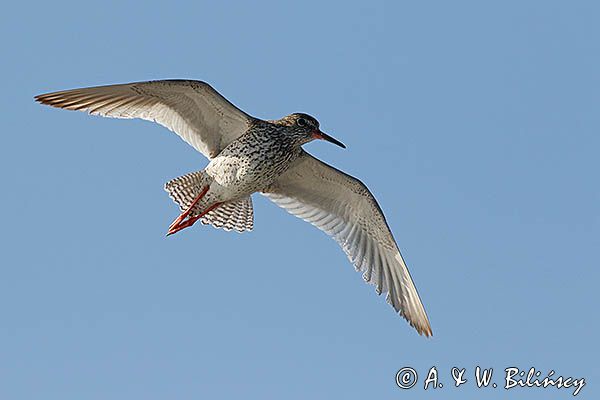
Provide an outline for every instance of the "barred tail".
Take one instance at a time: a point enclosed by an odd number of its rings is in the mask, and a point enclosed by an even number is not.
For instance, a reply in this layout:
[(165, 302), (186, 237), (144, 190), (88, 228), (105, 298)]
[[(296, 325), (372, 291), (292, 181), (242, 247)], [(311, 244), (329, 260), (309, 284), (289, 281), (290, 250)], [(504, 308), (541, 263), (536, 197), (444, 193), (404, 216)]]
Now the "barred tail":
[[(253, 208), (251, 197), (247, 197), (242, 199), (226, 202), (208, 213), (200, 219), (203, 224), (210, 224), (217, 228), (221, 228), (227, 231), (235, 230), (239, 232), (250, 231), (253, 229)], [(179, 205), (182, 212), (188, 209), (189, 207), (205, 187), (211, 184), (212, 178), (203, 171), (198, 171), (173, 179), (165, 184), (165, 189), (171, 198)], [(197, 207), (199, 208), (190, 214), (192, 216), (197, 215), (206, 207), (210, 205), (201, 203)], [(210, 190), (206, 197), (210, 197)]]
[(211, 184), (212, 178), (203, 171), (196, 171), (174, 179), (166, 183), (164, 187), (165, 191), (167, 191), (172, 200), (180, 206), (181, 211), (185, 211), (192, 203), (204, 187)]

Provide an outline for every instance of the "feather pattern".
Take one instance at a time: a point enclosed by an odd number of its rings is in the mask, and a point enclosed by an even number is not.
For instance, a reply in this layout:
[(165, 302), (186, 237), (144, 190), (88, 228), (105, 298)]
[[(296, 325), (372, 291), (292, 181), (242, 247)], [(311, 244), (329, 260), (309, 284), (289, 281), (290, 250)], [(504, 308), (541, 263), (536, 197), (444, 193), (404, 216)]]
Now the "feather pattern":
[(209, 224), (217, 228), (220, 228), (229, 231), (234, 230), (241, 233), (247, 231), (252, 231), (253, 227), (253, 207), (251, 197), (246, 197), (246, 198), (234, 201), (227, 202), (206, 214), (200, 221), (204, 224)]
[(309, 222), (333, 237), (343, 249), (357, 270), (362, 272), (365, 281), (374, 285), (378, 294), (385, 293), (387, 302), (421, 333), (429, 337), (432, 333), (429, 321), (407, 267), (401, 255), (381, 210), (373, 196), (362, 182), (318, 160), (304, 151), (302, 156), (272, 185), (262, 193), (268, 198), (292, 214)]
[[(226, 202), (208, 213), (200, 219), (203, 224), (209, 224), (217, 228), (221, 228), (227, 231), (235, 230), (239, 233), (253, 230), (253, 206), (250, 196), (240, 199)], [(166, 183), (164, 188), (174, 202), (178, 204), (182, 212), (188, 209), (196, 197), (210, 181), (211, 177), (207, 175), (205, 171), (196, 171), (174, 179)], [(193, 216), (197, 215), (208, 205), (202, 202), (200, 206), (195, 207), (191, 214)]]
[(246, 132), (255, 119), (236, 107), (205, 82), (189, 80), (161, 80), (75, 89), (39, 95), (34, 98), (41, 103), (64, 109), (86, 111), (92, 114), (108, 117), (129, 119), (136, 118), (152, 121), (164, 126), (177, 134), (190, 145), (210, 159), (214, 158), (230, 143)]

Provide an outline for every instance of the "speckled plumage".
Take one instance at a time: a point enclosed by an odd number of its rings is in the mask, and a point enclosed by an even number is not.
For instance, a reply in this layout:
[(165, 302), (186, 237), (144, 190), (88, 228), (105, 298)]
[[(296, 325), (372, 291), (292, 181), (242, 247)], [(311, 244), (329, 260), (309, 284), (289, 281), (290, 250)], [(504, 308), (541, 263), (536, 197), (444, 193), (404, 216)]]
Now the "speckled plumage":
[[(282, 174), (287, 170), (302, 153), (301, 144), (306, 142), (305, 130), (296, 128), (292, 121), (301, 118), (315, 120), (308, 115), (299, 113), (288, 116), (281, 120), (273, 121), (265, 121), (257, 120), (253, 122), (245, 133), (225, 147), (216, 157), (212, 159), (205, 169), (170, 181), (165, 185), (165, 189), (180, 206), (182, 210), (187, 209), (201, 189), (207, 185), (211, 188), (194, 207), (190, 214), (191, 217), (198, 215), (211, 204), (235, 201), (245, 198), (256, 192), (264, 191)], [(186, 194), (180, 194), (184, 188)]]
[(290, 127), (266, 121), (255, 121), (247, 132), (227, 146), (218, 156), (211, 160), (205, 170), (207, 174), (213, 178), (215, 183), (219, 185), (218, 190), (224, 194), (223, 200), (229, 200), (249, 195), (255, 192), (261, 191), (273, 183), (275, 179), (288, 169), (292, 162), (300, 156), (301, 148), (295, 137), (289, 134)]
[(408, 270), (381, 209), (372, 194), (362, 182), (324, 163), (302, 150), (301, 145), (315, 139), (323, 139), (344, 147), (341, 143), (322, 132), (316, 119), (305, 114), (292, 114), (277, 121), (265, 121), (252, 117), (236, 107), (205, 82), (181, 80), (163, 80), (69, 90), (36, 96), (36, 101), (56, 107), (116, 118), (138, 118), (156, 122), (173, 131), (210, 160), (206, 168), (172, 180), (164, 188), (183, 211), (169, 229), (169, 234), (191, 226), (198, 220), (226, 230), (247, 231), (253, 229), (252, 193), (260, 192), (288, 212), (313, 224), (336, 240), (357, 270), (362, 272), (364, 280), (374, 285), (378, 294), (385, 293), (387, 302), (421, 334), (431, 336), (432, 332), (426, 313)]

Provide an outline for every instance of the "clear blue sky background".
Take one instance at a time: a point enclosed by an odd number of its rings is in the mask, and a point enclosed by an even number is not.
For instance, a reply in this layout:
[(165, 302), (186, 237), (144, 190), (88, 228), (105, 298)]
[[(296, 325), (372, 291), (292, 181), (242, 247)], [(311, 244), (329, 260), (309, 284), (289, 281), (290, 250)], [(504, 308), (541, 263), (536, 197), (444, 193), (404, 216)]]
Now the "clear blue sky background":
[[(495, 368), (499, 384), (503, 368), (514, 366), (588, 379), (581, 398), (598, 398), (600, 194), (598, 182), (600, 138), (600, 4), (590, 1), (317, 2), (287, 5), (276, 2), (194, 2), (175, 4), (144, 2), (144, 6), (107, 2), (12, 2), (4, 6), (0, 23), (2, 90), (1, 202), (0, 335), (0, 399), (158, 399), (217, 398), (281, 399), (508, 398), (567, 399), (573, 390), (473, 389), (472, 370), (476, 365)], [(349, 145), (346, 151), (321, 141), (305, 146), (310, 152), (362, 179), (377, 196), (405, 256), (431, 319), (434, 338), (419, 337), (356, 273), (336, 244), (315, 228), (291, 216), (260, 196), (255, 197), (256, 231), (240, 236), (200, 225), (165, 239), (165, 230), (179, 212), (161, 188), (166, 180), (204, 167), (206, 160), (165, 128), (142, 121), (111, 120), (43, 107), (33, 102), (34, 94), (67, 88), (163, 78), (186, 78), (207, 80), (242, 109), (260, 118), (276, 118), (298, 110), (317, 116), (325, 130)], [(422, 375), (432, 365), (438, 366), (444, 389), (402, 391), (393, 383), (396, 370), (411, 365)], [(451, 388), (450, 367), (464, 366), (471, 381), (460, 388)]]

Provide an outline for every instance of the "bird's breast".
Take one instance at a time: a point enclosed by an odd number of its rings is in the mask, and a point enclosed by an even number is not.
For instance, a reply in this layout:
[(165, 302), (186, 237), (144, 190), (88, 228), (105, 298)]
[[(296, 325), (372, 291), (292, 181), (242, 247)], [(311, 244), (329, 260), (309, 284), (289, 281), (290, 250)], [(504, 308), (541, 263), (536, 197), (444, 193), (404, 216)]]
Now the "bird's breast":
[(274, 148), (266, 143), (245, 143), (241, 142), (234, 146), (230, 146), (210, 162), (206, 169), (207, 172), (228, 196), (243, 196), (262, 190), (274, 182), (289, 166), (300, 153), (283, 148)]

